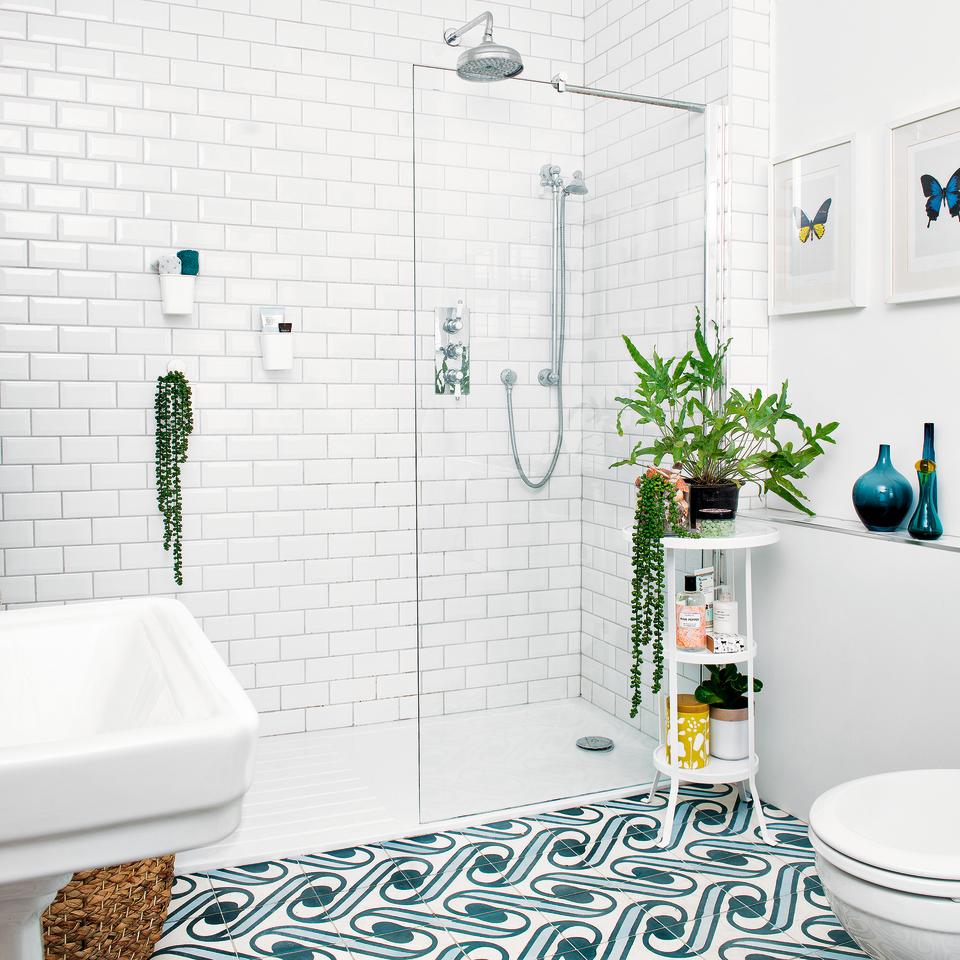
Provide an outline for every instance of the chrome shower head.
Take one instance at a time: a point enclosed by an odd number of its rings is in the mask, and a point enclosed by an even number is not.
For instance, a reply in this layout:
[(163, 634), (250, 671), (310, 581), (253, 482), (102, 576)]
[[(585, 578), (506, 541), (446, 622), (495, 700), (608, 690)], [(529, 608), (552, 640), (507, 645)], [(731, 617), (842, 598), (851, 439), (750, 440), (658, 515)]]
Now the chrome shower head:
[(484, 12), (463, 26), (445, 31), (444, 40), (450, 46), (458, 46), (463, 35), (481, 22), (485, 22), (484, 39), (480, 44), (464, 51), (458, 59), (457, 72), (462, 79), (475, 82), (488, 82), (506, 79), (517, 76), (523, 69), (522, 57), (517, 50), (509, 46), (493, 42), (493, 20), (491, 12)]
[(584, 181), (582, 171), (576, 170), (570, 182), (565, 185), (563, 189), (565, 194), (582, 196), (588, 194), (589, 191)]
[(477, 82), (488, 82), (506, 79), (517, 76), (524, 69), (520, 55), (515, 49), (508, 46), (485, 41), (474, 48), (464, 51), (457, 62), (457, 73), (462, 79)]

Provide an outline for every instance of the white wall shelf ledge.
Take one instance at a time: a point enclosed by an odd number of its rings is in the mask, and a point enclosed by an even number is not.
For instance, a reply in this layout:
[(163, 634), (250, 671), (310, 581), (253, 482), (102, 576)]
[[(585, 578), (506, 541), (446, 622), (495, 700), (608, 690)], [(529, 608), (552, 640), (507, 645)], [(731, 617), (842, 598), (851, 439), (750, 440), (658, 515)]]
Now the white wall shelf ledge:
[(741, 517), (761, 522), (786, 524), (868, 539), (886, 541), (931, 549), (960, 553), (960, 536), (943, 536), (939, 540), (929, 541), (914, 540), (905, 529), (889, 533), (870, 531), (863, 527), (859, 521), (821, 516), (810, 517), (797, 513), (769, 508), (738, 512), (738, 524)]

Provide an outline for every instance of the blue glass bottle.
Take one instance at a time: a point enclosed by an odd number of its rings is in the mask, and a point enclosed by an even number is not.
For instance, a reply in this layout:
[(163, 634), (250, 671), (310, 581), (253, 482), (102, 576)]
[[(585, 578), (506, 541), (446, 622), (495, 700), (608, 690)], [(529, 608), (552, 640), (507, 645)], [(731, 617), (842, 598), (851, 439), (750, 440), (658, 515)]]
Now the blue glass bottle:
[(880, 444), (877, 462), (873, 468), (862, 475), (854, 485), (852, 494), (854, 507), (860, 519), (868, 530), (883, 532), (898, 530), (909, 513), (913, 500), (913, 491), (910, 483), (892, 464), (889, 444)]
[(919, 494), (917, 506), (908, 526), (909, 536), (919, 540), (935, 540), (942, 536), (943, 528), (934, 501), (934, 484), (936, 477), (936, 463), (931, 460), (922, 459), (916, 463), (919, 486)]
[[(922, 459), (931, 461), (936, 463), (935, 439), (934, 435), (935, 427), (934, 423), (927, 421), (924, 425), (924, 436), (922, 454)], [(934, 474), (932, 484), (932, 499), (934, 508), (938, 511), (938, 484), (936, 472)]]

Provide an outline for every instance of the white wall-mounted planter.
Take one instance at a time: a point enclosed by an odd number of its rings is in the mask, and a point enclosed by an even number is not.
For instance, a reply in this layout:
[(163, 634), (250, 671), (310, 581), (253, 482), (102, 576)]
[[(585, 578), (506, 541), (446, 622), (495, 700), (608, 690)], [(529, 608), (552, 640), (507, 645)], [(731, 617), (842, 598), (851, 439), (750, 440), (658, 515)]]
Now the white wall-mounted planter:
[(270, 331), (261, 333), (262, 360), (264, 369), (270, 371), (292, 370), (293, 366), (294, 354), (293, 347), (294, 335), (290, 332), (283, 333)]
[(170, 274), (160, 274), (161, 302), (161, 311), (166, 316), (179, 316), (192, 315), (194, 307), (196, 275)]

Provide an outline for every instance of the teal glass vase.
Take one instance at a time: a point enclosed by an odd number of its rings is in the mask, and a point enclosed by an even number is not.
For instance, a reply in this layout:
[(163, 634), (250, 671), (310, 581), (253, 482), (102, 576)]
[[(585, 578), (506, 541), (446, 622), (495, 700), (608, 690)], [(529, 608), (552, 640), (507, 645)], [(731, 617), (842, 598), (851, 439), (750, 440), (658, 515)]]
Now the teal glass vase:
[(857, 479), (852, 492), (853, 505), (861, 521), (868, 530), (882, 532), (897, 531), (909, 515), (913, 500), (913, 492), (910, 482), (892, 464), (889, 444), (880, 444), (876, 463), (872, 468)]
[(943, 527), (936, 508), (935, 493), (936, 464), (933, 460), (921, 459), (916, 465), (919, 487), (919, 493), (917, 505), (908, 525), (908, 531), (911, 537), (920, 540), (937, 540), (943, 535)]
[[(922, 459), (936, 463), (935, 438), (935, 424), (931, 422), (925, 422), (924, 425)], [(934, 509), (938, 511), (938, 481), (936, 473), (934, 473), (932, 484), (932, 498)]]

